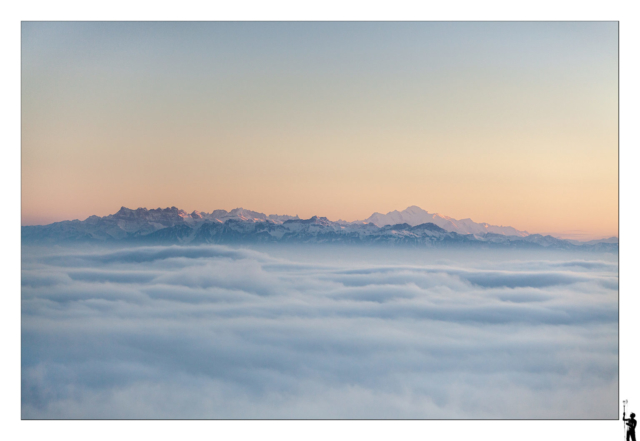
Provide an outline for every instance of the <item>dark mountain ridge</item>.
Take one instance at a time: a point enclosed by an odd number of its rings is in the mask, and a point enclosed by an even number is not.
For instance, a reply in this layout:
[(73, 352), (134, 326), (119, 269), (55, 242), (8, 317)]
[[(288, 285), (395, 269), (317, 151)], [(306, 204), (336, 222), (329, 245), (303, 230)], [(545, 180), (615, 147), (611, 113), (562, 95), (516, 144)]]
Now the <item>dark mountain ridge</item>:
[(319, 243), (374, 244), (421, 246), (468, 246), (522, 248), (544, 248), (617, 252), (618, 244), (606, 240), (583, 243), (534, 234), (523, 237), (493, 233), (477, 234), (462, 234), (444, 229), (433, 223), (429, 222), (413, 226), (407, 223), (378, 226), (372, 223), (355, 223), (333, 222), (324, 217), (314, 216), (308, 219), (289, 216), (267, 215), (240, 208), (229, 211), (215, 210), (211, 214), (196, 212), (189, 214), (175, 207), (153, 209), (139, 208), (135, 210), (122, 207), (117, 213), (103, 217), (91, 216), (83, 221), (76, 220), (59, 222), (40, 226), (23, 226), (21, 234), (23, 244), (71, 243), (90, 242), (144, 244), (183, 244), (284, 243)]

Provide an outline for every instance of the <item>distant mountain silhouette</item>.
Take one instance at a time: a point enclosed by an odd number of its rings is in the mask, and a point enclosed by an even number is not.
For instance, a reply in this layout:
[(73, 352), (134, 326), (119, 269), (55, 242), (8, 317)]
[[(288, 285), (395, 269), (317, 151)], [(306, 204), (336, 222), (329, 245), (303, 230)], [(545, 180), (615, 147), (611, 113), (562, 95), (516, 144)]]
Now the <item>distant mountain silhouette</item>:
[[(392, 212), (385, 215), (375, 213), (366, 221), (346, 222), (342, 221), (334, 222), (324, 217), (313, 216), (309, 219), (301, 219), (296, 216), (268, 215), (240, 208), (229, 211), (218, 210), (208, 213), (195, 211), (189, 214), (175, 207), (153, 209), (139, 208), (134, 210), (122, 207), (117, 213), (103, 217), (91, 216), (83, 221), (77, 220), (65, 221), (39, 226), (22, 226), (22, 243), (101, 242), (112, 242), (150, 244), (251, 243), (327, 243), (432, 246), (472, 246), (522, 248), (543, 248), (604, 251), (618, 251), (618, 244), (608, 240), (579, 243), (536, 234), (528, 235), (511, 227), (499, 227), (457, 220), (427, 213), (418, 207), (410, 207), (402, 212)], [(478, 230), (474, 233), (460, 232), (445, 228), (443, 224), (449, 228)], [(432, 222), (416, 223), (428, 216), (440, 223)], [(392, 224), (385, 223), (396, 218), (405, 221)], [(496, 228), (506, 233), (492, 232)]]

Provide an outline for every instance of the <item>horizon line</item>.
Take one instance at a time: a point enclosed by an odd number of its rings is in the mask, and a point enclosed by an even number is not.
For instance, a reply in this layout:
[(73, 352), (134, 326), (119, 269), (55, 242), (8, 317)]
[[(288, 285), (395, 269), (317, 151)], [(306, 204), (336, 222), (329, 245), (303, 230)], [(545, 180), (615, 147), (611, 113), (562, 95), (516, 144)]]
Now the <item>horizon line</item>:
[[(456, 221), (469, 220), (477, 224), (484, 224), (495, 227), (507, 228), (511, 228), (529, 235), (539, 234), (543, 236), (550, 236), (565, 240), (573, 240), (583, 242), (587, 242), (593, 240), (601, 240), (613, 238), (619, 239), (619, 234), (610, 235), (606, 234), (595, 234), (582, 230), (532, 232), (509, 225), (500, 225), (483, 222), (474, 221), (471, 217), (457, 219), (450, 216), (440, 214), (436, 212), (432, 213), (417, 205), (413, 204), (408, 206), (403, 210), (396, 209), (383, 213), (374, 211), (367, 219), (377, 214), (384, 215), (388, 215), (395, 212), (401, 213), (411, 208), (415, 207), (429, 214), (435, 215), (447, 220), (451, 219)], [(21, 227), (30, 226), (45, 226), (60, 222), (77, 221), (83, 222), (94, 216), (101, 217), (105, 217), (116, 214), (123, 209), (134, 211), (143, 209), (147, 211), (158, 210), (168, 210), (175, 209), (186, 214), (199, 213), (211, 214), (215, 211), (224, 211), (229, 213), (235, 210), (241, 210), (250, 211), (261, 214), (265, 216), (290, 216), (305, 220), (305, 218), (301, 218), (297, 215), (271, 213), (267, 214), (259, 211), (238, 207), (229, 210), (223, 209), (214, 209), (210, 212), (198, 210), (193, 210), (191, 213), (174, 205), (165, 207), (151, 208), (144, 207), (130, 208), (124, 206), (112, 213), (102, 216), (95, 215), (90, 215), (83, 219), (76, 218), (70, 219), (52, 220), (54, 217), (48, 218), (53, 221), (45, 223), (25, 222), (21, 209)], [(352, 223), (365, 221), (366, 219), (357, 219), (352, 221), (344, 220), (340, 218), (337, 220), (332, 220), (325, 216), (313, 215), (308, 218), (318, 217), (319, 218), (323, 217), (332, 222), (343, 222)], [(47, 216), (38, 216), (42, 220), (47, 219)]]

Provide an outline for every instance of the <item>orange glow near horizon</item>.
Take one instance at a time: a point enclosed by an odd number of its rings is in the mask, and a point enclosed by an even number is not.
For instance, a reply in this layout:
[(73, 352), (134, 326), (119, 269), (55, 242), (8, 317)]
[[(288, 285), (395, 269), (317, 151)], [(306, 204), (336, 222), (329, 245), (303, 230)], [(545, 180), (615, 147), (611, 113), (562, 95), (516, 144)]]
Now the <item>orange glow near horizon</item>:
[(90, 25), (24, 23), (23, 27), (22, 112), (22, 224), (27, 225), (113, 214), (122, 206), (153, 208), (175, 206), (189, 212), (242, 207), (267, 214), (315, 215), (351, 221), (416, 205), (429, 212), (567, 238), (591, 239), (618, 235), (618, 141), (617, 24), (602, 23), (527, 25), (510, 24), (406, 25), (332, 25), (344, 41), (334, 41), (321, 24), (244, 25), (241, 32), (226, 24), (231, 47), (223, 46), (203, 28), (185, 27), (176, 34), (169, 25)]

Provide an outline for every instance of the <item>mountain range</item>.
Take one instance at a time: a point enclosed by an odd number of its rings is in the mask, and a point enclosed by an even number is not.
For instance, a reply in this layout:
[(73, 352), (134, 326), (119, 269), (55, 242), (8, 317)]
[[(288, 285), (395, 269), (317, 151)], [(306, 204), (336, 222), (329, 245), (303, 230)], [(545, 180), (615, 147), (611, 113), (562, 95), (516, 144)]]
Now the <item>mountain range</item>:
[(448, 231), (463, 234), (481, 234), (492, 233), (506, 235), (523, 237), (529, 235), (528, 232), (518, 230), (512, 227), (497, 226), (484, 223), (477, 223), (468, 218), (461, 220), (457, 220), (447, 216), (443, 216), (437, 213), (432, 214), (416, 206), (411, 206), (401, 212), (396, 210), (385, 214), (375, 213), (365, 220), (356, 222), (371, 223), (380, 227), (387, 225), (392, 225), (406, 223), (412, 226), (428, 223), (432, 223)]
[(210, 213), (195, 211), (188, 213), (175, 207), (153, 209), (139, 208), (134, 210), (123, 207), (116, 213), (102, 217), (92, 215), (83, 221), (75, 220), (58, 222), (47, 225), (23, 226), (21, 234), (23, 243), (30, 244), (81, 242), (115, 242), (149, 244), (253, 243), (258, 242), (304, 243), (393, 244), (400, 245), (437, 246), (478, 245), (496, 247), (533, 247), (618, 251), (617, 237), (583, 243), (529, 233), (507, 226), (498, 226), (474, 222), (470, 219), (458, 220), (438, 214), (432, 214), (413, 205), (402, 211), (395, 211), (385, 214), (375, 213), (365, 220), (350, 222), (329, 220), (325, 217), (314, 216), (309, 219), (301, 219), (297, 216), (265, 214), (240, 208), (229, 211), (216, 209)]

